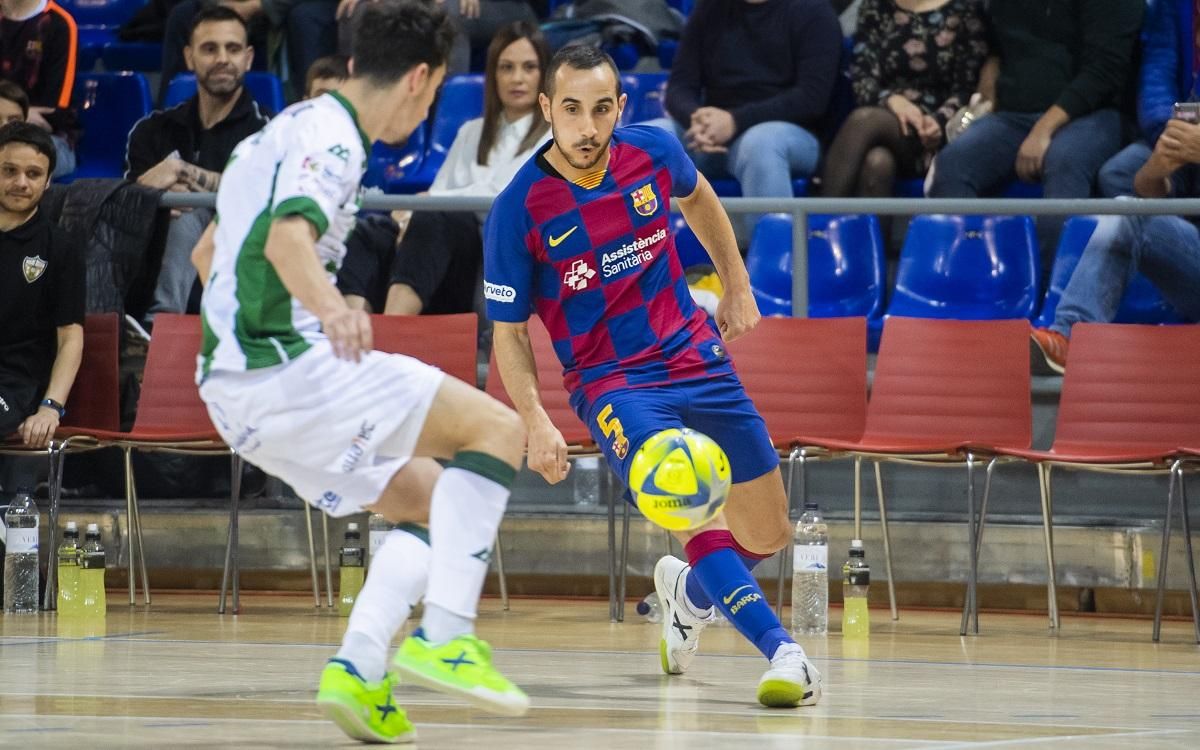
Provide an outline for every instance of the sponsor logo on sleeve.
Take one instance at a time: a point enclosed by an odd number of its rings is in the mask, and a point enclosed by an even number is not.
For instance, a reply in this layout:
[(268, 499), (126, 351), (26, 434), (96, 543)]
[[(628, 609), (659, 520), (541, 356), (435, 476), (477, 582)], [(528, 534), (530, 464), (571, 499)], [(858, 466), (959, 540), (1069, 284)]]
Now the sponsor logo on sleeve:
[(485, 299), (502, 303), (513, 303), (516, 299), (516, 289), (507, 285), (490, 283), (485, 281), (484, 286), (484, 293)]

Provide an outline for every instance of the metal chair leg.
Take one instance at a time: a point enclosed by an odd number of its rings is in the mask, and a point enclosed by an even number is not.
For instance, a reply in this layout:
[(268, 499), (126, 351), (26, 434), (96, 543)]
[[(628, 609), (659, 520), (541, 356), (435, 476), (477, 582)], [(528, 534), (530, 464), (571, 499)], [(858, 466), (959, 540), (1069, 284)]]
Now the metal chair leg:
[(143, 529), (140, 516), (140, 510), (136, 484), (132, 469), (132, 463), (130, 463), (130, 494), (132, 498), (134, 529), (134, 537), (136, 541), (138, 565), (140, 573), (144, 605), (148, 607), (151, 603), (151, 594), (148, 579), (145, 555), (145, 549)]
[(510, 607), (506, 575), (504, 567), (501, 536), (498, 529), (494, 544), (495, 550), (495, 558), (497, 566), (498, 580), (502, 605), (504, 611), (509, 611)]
[[(785, 490), (788, 506), (788, 518), (790, 523), (792, 504), (791, 500), (796, 461), (798, 457), (801, 465), (801, 509), (805, 499), (805, 490), (804, 481), (806, 456), (804, 450), (800, 448), (794, 448), (788, 458), (788, 467)], [(787, 545), (778, 552), (779, 560), (777, 591), (776, 616), (782, 621), (782, 612), (785, 593), (785, 583), (787, 572), (787, 563), (790, 557), (791, 545)]]
[(1158, 564), (1155, 613), (1152, 634), (1152, 642), (1158, 642), (1160, 638), (1162, 611), (1165, 588), (1170, 539), (1173, 524), (1175, 491), (1178, 476), (1173, 469), (1169, 475), (1169, 483), (1166, 510), (1163, 525), (1163, 534)]
[(1057, 602), (1056, 569), (1053, 546), (1052, 499), (1052, 467), (1048, 464), (1038, 464), (1038, 468), (1041, 496), (1044, 535), (1045, 539), (1048, 571), (1047, 587), (1048, 601), (1048, 611), (1051, 628), (1058, 629), (1061, 625)]
[(49, 473), (48, 478), (50, 502), (48, 511), (50, 548), (48, 558), (46, 581), (42, 609), (46, 611), (55, 611), (57, 606), (58, 528), (59, 506), (62, 476), (63, 444), (52, 440), (48, 450)]
[(617, 622), (623, 622), (625, 609), (627, 574), (628, 564), (631, 508), (628, 502), (623, 503), (621, 557), (619, 573), (619, 586), (617, 606)]
[(319, 579), (317, 569), (317, 563), (316, 552), (310, 506), (305, 501), (301, 501), (303, 505), (303, 511), (304, 515), (309, 556), (312, 589), (314, 598), (314, 608), (319, 609), (321, 605), (320, 598), (320, 590)]
[(130, 607), (136, 605), (136, 590), (137, 584), (134, 570), (136, 549), (135, 540), (134, 524), (133, 477), (131, 454), (131, 448), (127, 447), (124, 450), (124, 458), (127, 522), (127, 534), (128, 550), (127, 567), (129, 602)]
[[(975, 586), (978, 587), (978, 569), (981, 552), (982, 540), (986, 519), (987, 508), (994, 469), (998, 459), (994, 456), (987, 465), (984, 491), (979, 512), (978, 523), (973, 531), (974, 537), (973, 541), (976, 566)], [(979, 616), (977, 601), (973, 604), (964, 599), (962, 619), (960, 627), (960, 635), (966, 635), (968, 617), (972, 614), (969, 606), (974, 606), (974, 630), (977, 635), (979, 631), (978, 620)]]
[(233, 614), (240, 615), (240, 531), (237, 519), (240, 502), (243, 461), (236, 453), (231, 452), (231, 504), (234, 520), (232, 534), (232, 557), (233, 567), (232, 578)]
[(616, 571), (617, 559), (615, 520), (615, 507), (617, 491), (615, 487), (609, 486), (606, 491), (607, 502), (608, 539), (609, 561), (609, 590), (610, 622), (617, 622), (617, 575)]
[(862, 509), (861, 484), (861, 469), (862, 457), (856, 456), (854, 462), (853, 492), (854, 500), (854, 513), (853, 520), (854, 534), (853, 538), (862, 540), (862, 523), (861, 519)]
[(1190, 522), (1185, 480), (1181, 462), (1175, 461), (1174, 471), (1177, 472), (1186, 553), (1190, 587), (1190, 596), (1192, 611), (1194, 631), (1196, 642), (1200, 645), (1200, 602), (1198, 602), (1197, 577), (1191, 534)]
[(889, 529), (886, 510), (886, 505), (883, 490), (880, 462), (874, 461), (874, 470), (884, 549), (889, 600), (891, 617), (893, 621), (898, 620), (898, 610), (896, 601)]
[(331, 551), (328, 524), (328, 518), (324, 512), (321, 512), (321, 520), (324, 549), (324, 570), (326, 582), (326, 594), (327, 606), (332, 609), (334, 606), (334, 600), (332, 580), (332, 572)]
[(967, 497), (968, 519), (967, 518), (969, 564), (963, 617), (960, 627), (960, 636), (966, 636), (969, 617), (968, 613), (976, 612), (977, 606), (976, 584), (977, 574), (976, 541), (977, 537), (976, 530), (974, 472), (975, 458), (973, 453), (968, 451), (966, 456), (967, 478)]

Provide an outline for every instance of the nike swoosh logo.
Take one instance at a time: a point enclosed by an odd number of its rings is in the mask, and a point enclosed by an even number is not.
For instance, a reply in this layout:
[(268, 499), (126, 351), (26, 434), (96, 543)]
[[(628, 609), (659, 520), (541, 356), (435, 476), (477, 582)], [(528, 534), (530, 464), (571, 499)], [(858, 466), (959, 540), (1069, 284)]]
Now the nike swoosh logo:
[(558, 237), (550, 236), (548, 241), (551, 248), (554, 248), (558, 246), (577, 230), (578, 226), (577, 224), (565, 233)]
[(750, 585), (743, 585), (732, 592), (722, 600), (725, 605), (730, 605), (741, 590), (752, 588)]

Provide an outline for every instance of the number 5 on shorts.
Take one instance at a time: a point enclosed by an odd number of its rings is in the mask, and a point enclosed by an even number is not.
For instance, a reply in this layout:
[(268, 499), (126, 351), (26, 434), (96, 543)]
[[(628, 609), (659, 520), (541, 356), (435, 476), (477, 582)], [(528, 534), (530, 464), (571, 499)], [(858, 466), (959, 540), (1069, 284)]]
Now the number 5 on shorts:
[(625, 459), (629, 446), (628, 440), (624, 435), (620, 419), (612, 416), (613, 410), (612, 404), (606, 404), (599, 413), (596, 418), (598, 426), (605, 437), (613, 439), (613, 451), (618, 459)]

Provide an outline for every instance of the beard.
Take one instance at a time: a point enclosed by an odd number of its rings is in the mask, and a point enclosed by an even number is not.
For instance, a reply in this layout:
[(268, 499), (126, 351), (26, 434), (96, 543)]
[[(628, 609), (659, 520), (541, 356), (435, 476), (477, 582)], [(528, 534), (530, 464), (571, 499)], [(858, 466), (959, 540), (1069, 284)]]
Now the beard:
[(571, 145), (571, 149), (590, 145), (593, 149), (590, 159), (580, 160), (573, 156), (573, 152), (562, 147), (557, 131), (552, 128), (555, 147), (571, 167), (578, 170), (591, 170), (608, 151), (612, 136), (611, 131), (602, 143), (594, 139), (582, 139)]
[[(197, 85), (211, 96), (225, 99), (232, 96), (242, 88), (244, 81), (244, 73), (226, 68), (208, 70), (204, 76), (197, 76)], [(216, 73), (232, 73), (232, 77), (217, 78)]]

